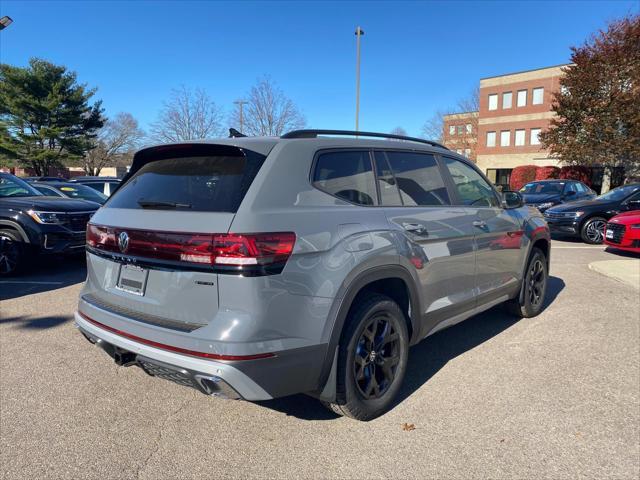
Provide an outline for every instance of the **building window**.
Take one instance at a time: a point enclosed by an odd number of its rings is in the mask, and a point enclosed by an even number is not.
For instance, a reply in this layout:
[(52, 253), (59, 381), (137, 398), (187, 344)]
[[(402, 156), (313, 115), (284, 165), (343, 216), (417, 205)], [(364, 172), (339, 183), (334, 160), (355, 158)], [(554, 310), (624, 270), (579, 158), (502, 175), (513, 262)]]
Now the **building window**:
[(502, 107), (503, 109), (507, 109), (512, 108), (512, 92), (505, 92), (503, 93), (502, 102)]
[(471, 134), (472, 132), (472, 124), (466, 124), (466, 132), (467, 134)]
[(490, 94), (488, 97), (489, 104), (488, 106), (488, 110), (497, 110), (498, 106), (498, 95), (496, 94)]
[(508, 130), (506, 131), (501, 131), (500, 142), (500, 146), (505, 147), (510, 146), (510, 131)]
[(450, 125), (449, 128), (449, 134), (451, 135), (455, 135), (455, 127), (454, 125)]
[(460, 155), (462, 155), (462, 149), (456, 149), (456, 153)]
[(489, 131), (491, 132), (487, 132), (486, 142), (486, 146), (489, 147), (495, 147), (496, 143), (496, 132), (494, 131)]
[(543, 104), (544, 90), (545, 89), (541, 87), (539, 88), (534, 88), (532, 91), (532, 104), (535, 105), (539, 105)]
[(458, 135), (462, 135), (464, 130), (464, 127), (462, 125), (458, 125), (457, 128), (457, 133)]
[(541, 132), (541, 128), (532, 128), (530, 132), (530, 144), (533, 145), (540, 145), (540, 141), (539, 136)]
[(466, 158), (470, 158), (471, 153), (471, 149), (467, 148), (465, 149), (464, 150), (464, 155)]
[(517, 129), (519, 130), (515, 130), (515, 146), (524, 146), (525, 144), (525, 130), (523, 129)]
[(522, 107), (526, 106), (527, 102), (527, 90), (519, 90), (517, 93), (517, 107)]

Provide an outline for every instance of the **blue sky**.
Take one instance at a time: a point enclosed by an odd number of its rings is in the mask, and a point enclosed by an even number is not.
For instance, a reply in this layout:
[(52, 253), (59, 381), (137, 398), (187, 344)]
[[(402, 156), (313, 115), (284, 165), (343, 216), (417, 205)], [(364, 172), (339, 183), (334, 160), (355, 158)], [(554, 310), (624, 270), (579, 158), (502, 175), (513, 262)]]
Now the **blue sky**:
[(108, 116), (124, 110), (133, 114), (146, 129), (173, 88), (182, 85), (204, 88), (217, 103), (230, 111), (234, 100), (242, 96), (260, 75), (267, 74), (300, 106), (312, 128), (354, 128), (355, 92), (355, 25), (363, 27), (360, 129), (386, 132), (399, 125), (413, 135), (418, 135), (424, 122), (437, 110), (447, 110), (475, 87), (481, 77), (565, 63), (569, 61), (570, 46), (579, 44), (610, 20), (639, 10), (637, 1), (569, 2), (295, 2), (125, 1), (63, 2), (13, 1), (1, 0), (0, 15), (10, 15), (15, 23), (0, 33), (0, 61), (15, 65), (26, 65), (30, 57), (41, 57), (77, 71), (80, 81), (99, 88), (96, 97), (102, 99)]

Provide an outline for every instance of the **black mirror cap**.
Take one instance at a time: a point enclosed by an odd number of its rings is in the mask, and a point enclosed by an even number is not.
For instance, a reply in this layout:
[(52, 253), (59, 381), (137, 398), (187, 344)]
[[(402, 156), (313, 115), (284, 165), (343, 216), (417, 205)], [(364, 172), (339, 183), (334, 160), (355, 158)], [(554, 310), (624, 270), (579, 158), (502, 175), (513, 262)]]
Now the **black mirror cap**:
[(508, 209), (521, 208), (524, 204), (524, 200), (522, 196), (519, 192), (511, 191), (502, 191), (503, 201), (503, 207)]

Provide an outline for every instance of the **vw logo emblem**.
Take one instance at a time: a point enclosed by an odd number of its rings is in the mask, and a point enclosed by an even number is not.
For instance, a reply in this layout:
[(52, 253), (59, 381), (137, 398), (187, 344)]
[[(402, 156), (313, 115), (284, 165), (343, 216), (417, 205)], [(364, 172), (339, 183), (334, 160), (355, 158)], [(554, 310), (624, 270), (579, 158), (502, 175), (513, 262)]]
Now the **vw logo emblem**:
[(127, 251), (129, 244), (129, 237), (127, 233), (123, 231), (118, 236), (118, 246), (121, 252), (124, 253)]

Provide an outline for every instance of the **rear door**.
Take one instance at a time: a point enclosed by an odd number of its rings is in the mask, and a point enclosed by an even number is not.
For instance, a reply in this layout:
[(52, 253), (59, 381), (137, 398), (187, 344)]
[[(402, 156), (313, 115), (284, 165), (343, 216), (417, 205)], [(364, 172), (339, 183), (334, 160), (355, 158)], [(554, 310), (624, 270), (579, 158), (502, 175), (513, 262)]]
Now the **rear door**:
[(263, 155), (233, 147), (209, 145), (183, 146), (178, 152), (164, 147), (145, 152), (144, 158), (132, 167), (133, 174), (92, 218), (88, 233), (88, 279), (85, 294), (91, 303), (134, 319), (160, 325), (181, 325), (188, 330), (204, 325), (216, 314), (218, 307), (218, 281), (211, 264), (214, 235), (227, 233), (238, 207), (264, 160)]
[(473, 234), (472, 219), (467, 209), (452, 204), (451, 194), (442, 176), (438, 161), (434, 154), (387, 150), (374, 152), (380, 194), (388, 220), (398, 229), (403, 231), (409, 242), (422, 250), (425, 261), (416, 268), (420, 281), (425, 311), (421, 312), (424, 319), (423, 336), (440, 322), (472, 309), (475, 305), (474, 293), (475, 255), (473, 249)]
[(518, 285), (525, 252), (522, 241), (523, 231), (519, 217), (511, 210), (503, 209), (498, 195), (485, 178), (474, 168), (466, 163), (452, 157), (444, 156), (442, 158), (456, 191), (455, 203), (465, 208), (469, 213), (469, 218), (474, 234), (476, 254), (475, 267), (475, 290), (479, 306), (492, 301), (505, 299), (505, 295), (512, 292)]

